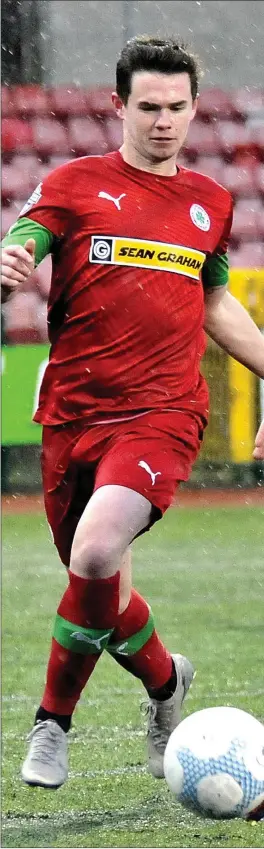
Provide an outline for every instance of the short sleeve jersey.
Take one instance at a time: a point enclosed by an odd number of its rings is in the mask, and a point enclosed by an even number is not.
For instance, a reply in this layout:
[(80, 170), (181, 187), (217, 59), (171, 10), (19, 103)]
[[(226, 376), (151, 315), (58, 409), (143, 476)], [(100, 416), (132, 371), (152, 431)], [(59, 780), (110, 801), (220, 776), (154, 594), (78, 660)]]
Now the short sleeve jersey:
[(48, 306), (48, 322), (51, 347), (49, 361), (42, 384), (36, 420), (44, 424), (56, 424), (87, 416), (92, 422), (132, 416), (151, 409), (191, 409), (205, 415), (208, 404), (208, 394), (199, 366), (205, 348), (204, 319), (204, 296), (202, 270), (210, 256), (225, 254), (232, 218), (232, 202), (230, 194), (213, 180), (181, 166), (174, 177), (159, 176), (133, 167), (124, 162), (119, 151), (103, 156), (84, 157), (62, 166), (51, 173), (38, 188), (21, 213), (46, 227), (54, 236), (52, 254), (53, 271)]

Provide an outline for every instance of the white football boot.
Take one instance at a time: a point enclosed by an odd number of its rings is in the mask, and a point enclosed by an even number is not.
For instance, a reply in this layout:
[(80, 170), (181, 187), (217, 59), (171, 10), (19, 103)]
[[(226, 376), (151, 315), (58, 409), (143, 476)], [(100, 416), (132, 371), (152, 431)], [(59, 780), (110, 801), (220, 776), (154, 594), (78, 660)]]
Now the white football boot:
[(165, 749), (169, 738), (172, 732), (179, 724), (181, 720), (181, 710), (183, 701), (195, 675), (194, 668), (188, 659), (180, 654), (173, 654), (172, 658), (174, 662), (177, 678), (177, 685), (174, 694), (168, 699), (163, 701), (159, 701), (155, 699), (150, 699), (147, 709), (148, 721), (147, 742), (148, 756), (148, 763), (149, 769), (153, 777), (158, 778), (164, 778), (164, 769), (163, 762)]
[(54, 721), (49, 719), (44, 721), (38, 721), (29, 734), (28, 741), (30, 744), (28, 754), (22, 766), (21, 774), (23, 781), (32, 786), (39, 786), (56, 789), (64, 783), (68, 776), (67, 751), (67, 736), (63, 729)]

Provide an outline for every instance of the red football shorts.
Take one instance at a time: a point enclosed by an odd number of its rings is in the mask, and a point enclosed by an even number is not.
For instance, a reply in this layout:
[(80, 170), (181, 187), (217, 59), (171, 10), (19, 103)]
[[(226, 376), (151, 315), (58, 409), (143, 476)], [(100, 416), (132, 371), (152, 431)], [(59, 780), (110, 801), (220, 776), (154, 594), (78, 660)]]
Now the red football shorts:
[(42, 468), (45, 507), (48, 520), (60, 558), (65, 565), (69, 565), (72, 542), (79, 519), (93, 492), (104, 485), (114, 484), (133, 489), (147, 498), (153, 506), (151, 520), (147, 530), (166, 510), (172, 503), (178, 483), (189, 478), (192, 466), (199, 452), (205, 421), (200, 417), (187, 412), (157, 412), (153, 411), (128, 421), (113, 423), (90, 425), (83, 421), (57, 426), (43, 426)]

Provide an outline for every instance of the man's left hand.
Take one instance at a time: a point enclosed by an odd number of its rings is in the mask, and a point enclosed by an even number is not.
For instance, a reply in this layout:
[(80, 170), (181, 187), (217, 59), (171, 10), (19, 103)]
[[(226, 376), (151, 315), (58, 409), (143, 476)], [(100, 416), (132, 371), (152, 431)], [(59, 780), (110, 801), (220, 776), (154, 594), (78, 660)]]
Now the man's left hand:
[(253, 452), (253, 456), (255, 460), (264, 460), (264, 418), (262, 422), (263, 423), (261, 423), (255, 439), (255, 447)]

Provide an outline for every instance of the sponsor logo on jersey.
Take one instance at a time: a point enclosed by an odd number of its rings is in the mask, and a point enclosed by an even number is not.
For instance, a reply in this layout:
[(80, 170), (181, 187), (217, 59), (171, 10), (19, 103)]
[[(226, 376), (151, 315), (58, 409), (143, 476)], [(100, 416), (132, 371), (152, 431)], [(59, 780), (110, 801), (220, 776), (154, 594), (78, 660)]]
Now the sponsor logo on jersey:
[(192, 221), (196, 227), (205, 232), (209, 231), (211, 223), (209, 215), (203, 207), (197, 204), (193, 204), (190, 209), (190, 216)]
[(41, 188), (42, 190), (42, 181), (36, 188), (28, 200), (23, 207), (19, 214), (19, 218), (20, 217), (24, 215), (36, 204), (37, 204), (40, 199), (42, 195)]
[(121, 237), (99, 236), (92, 236), (91, 246), (89, 256), (90, 263), (101, 264), (107, 264), (137, 267), (182, 274), (198, 281), (206, 254), (185, 246), (145, 240)]

